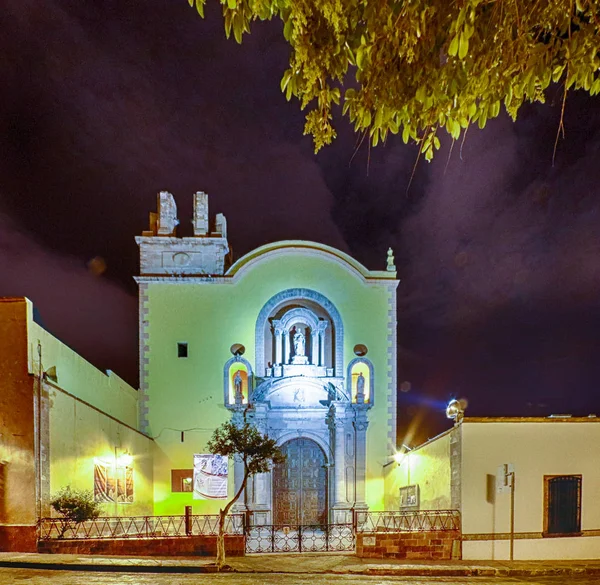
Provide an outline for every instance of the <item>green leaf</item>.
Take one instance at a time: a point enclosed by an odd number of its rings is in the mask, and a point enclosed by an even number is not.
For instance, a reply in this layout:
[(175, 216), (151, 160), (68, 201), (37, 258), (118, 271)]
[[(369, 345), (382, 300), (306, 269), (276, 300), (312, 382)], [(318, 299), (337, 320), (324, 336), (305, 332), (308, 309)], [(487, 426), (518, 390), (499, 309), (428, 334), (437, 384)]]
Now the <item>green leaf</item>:
[(237, 0), (227, 0), (227, 5), (229, 9), (233, 9), (232, 10), (237, 8)]
[(233, 27), (234, 37), (237, 43), (241, 44), (242, 40), (243, 24), (241, 15), (238, 13), (236, 13), (233, 18)]
[(284, 74), (281, 80), (280, 84), (280, 88), (282, 92), (285, 90), (292, 76), (292, 70), (288, 69)]
[(408, 125), (405, 124), (403, 128), (402, 135), (402, 139), (405, 145), (406, 143), (407, 145), (409, 138), (409, 129)]
[(362, 124), (364, 128), (370, 127), (372, 118), (371, 113), (369, 109), (365, 109), (362, 118)]
[(359, 70), (363, 69), (364, 58), (365, 54), (365, 50), (364, 46), (361, 45), (357, 50), (356, 55), (356, 64)]
[(459, 36), (455, 35), (452, 40), (448, 49), (448, 55), (451, 56), (456, 56), (458, 52), (459, 44)]
[(293, 25), (293, 21), (291, 17), (290, 17), (285, 21), (284, 30), (283, 28), (284, 37), (286, 41), (290, 41), (292, 35)]
[(468, 52), (469, 45), (469, 41), (465, 34), (461, 31), (459, 38), (459, 42), (458, 55), (461, 60), (465, 58)]

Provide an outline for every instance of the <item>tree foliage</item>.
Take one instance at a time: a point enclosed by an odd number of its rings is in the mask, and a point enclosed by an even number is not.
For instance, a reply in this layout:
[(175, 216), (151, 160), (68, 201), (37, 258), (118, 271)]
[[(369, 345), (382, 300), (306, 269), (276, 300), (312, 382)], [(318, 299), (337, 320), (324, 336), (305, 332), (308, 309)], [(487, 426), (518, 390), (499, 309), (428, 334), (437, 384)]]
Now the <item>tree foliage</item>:
[[(483, 128), (488, 120), (497, 116), (503, 106), (514, 121), (522, 104), (527, 101), (544, 102), (544, 93), (552, 81), (564, 86), (564, 98), (568, 89), (582, 89), (593, 95), (600, 93), (600, 6), (596, 0), (221, 0), (226, 34), (240, 43), (254, 21), (277, 18), (283, 22), (283, 35), (291, 47), (290, 66), (283, 74), (280, 87), (289, 101), (294, 95), (308, 111), (304, 133), (313, 135), (316, 152), (336, 137), (331, 110), (339, 103), (357, 132), (368, 137), (374, 146), (391, 134), (402, 133), (403, 142), (416, 141), (426, 159), (430, 160), (440, 145), (438, 133), (442, 128), (456, 140), (474, 123)], [(206, 0), (187, 0), (203, 17)]]
[(98, 518), (101, 512), (101, 504), (95, 501), (92, 490), (74, 490), (70, 486), (66, 486), (54, 495), (50, 503), (53, 509), (63, 517), (63, 521), (58, 538), (62, 538), (66, 532), (76, 524), (89, 520)]
[(210, 452), (218, 455), (238, 457), (243, 464), (243, 477), (240, 487), (234, 496), (220, 512), (219, 525), (219, 531), (217, 539), (217, 554), (216, 563), (219, 570), (223, 567), (225, 559), (225, 548), (224, 543), (225, 523), (228, 512), (244, 491), (249, 477), (255, 474), (269, 472), (272, 463), (282, 463), (285, 459), (275, 440), (262, 434), (252, 425), (244, 420), (244, 423), (226, 422), (215, 430), (207, 445)]

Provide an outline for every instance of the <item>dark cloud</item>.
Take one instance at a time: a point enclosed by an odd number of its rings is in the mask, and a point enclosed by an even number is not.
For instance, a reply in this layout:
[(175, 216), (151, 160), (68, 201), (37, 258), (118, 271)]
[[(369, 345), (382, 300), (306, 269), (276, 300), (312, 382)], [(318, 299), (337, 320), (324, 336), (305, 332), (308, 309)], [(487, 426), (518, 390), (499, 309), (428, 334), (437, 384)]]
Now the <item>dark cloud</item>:
[[(184, 1), (133, 2), (77, 0), (8, 0), (0, 27), (0, 72), (5, 85), (0, 97), (0, 207), (13, 223), (3, 219), (2, 256), (7, 269), (2, 276), (0, 294), (28, 294), (39, 305), (50, 328), (94, 363), (133, 373), (137, 357), (134, 300), (138, 252), (132, 237), (144, 229), (158, 189), (173, 190), (179, 206), (182, 233), (188, 233), (193, 191), (208, 191), (212, 210), (227, 214), (231, 243), (237, 257), (264, 242), (291, 238), (313, 239), (348, 250), (371, 269), (384, 268), (387, 247), (394, 246), (401, 283), (399, 290), (400, 382), (407, 382), (401, 395), (402, 424), (425, 409), (428, 415), (414, 436), (421, 439), (445, 426), (441, 406), (450, 396), (467, 396), (471, 414), (547, 414), (553, 410), (583, 412), (600, 409), (595, 390), (600, 373), (598, 330), (599, 241), (600, 115), (597, 99), (574, 94), (566, 101), (566, 139), (560, 141), (554, 168), (551, 160), (560, 109), (560, 88), (551, 89), (548, 105), (524, 108), (517, 125), (502, 117), (482, 131), (470, 128), (463, 146), (445, 144), (432, 164), (418, 163), (412, 179), (417, 150), (392, 136), (385, 146), (372, 150), (338, 119), (338, 141), (315, 157), (309, 139), (302, 136), (303, 116), (295, 102), (287, 103), (278, 88), (289, 54), (278, 23), (260, 23), (241, 47), (224, 38), (219, 4), (210, 2), (206, 21), (200, 20)], [(19, 252), (35, 270), (12, 266)], [(48, 290), (44, 283), (52, 277), (63, 282), (59, 291)], [(96, 256), (107, 262), (91, 264), (100, 276), (93, 276), (84, 266)]]
[(137, 338), (137, 298), (116, 285), (97, 275), (76, 257), (63, 256), (50, 252), (17, 226), (15, 222), (0, 213), (0, 296), (26, 296), (33, 302), (37, 320), (49, 331), (101, 369), (112, 369), (132, 383), (137, 379), (137, 368), (134, 357)]

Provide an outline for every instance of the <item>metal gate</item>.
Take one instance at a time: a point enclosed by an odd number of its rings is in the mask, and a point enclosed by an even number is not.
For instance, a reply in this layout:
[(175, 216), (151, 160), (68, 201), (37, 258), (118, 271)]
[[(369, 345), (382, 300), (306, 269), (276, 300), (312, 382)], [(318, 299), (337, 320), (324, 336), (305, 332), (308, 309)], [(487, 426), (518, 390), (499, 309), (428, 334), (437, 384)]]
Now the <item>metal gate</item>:
[(276, 525), (252, 526), (246, 529), (246, 553), (256, 553), (279, 552), (283, 553), (296, 552), (355, 551), (355, 536), (352, 524), (325, 524), (323, 525), (292, 525), (288, 526)]
[(281, 448), (286, 457), (285, 463), (276, 465), (273, 472), (274, 514), (274, 524), (278, 526), (313, 526), (327, 524), (327, 472), (325, 455), (317, 443), (309, 439), (303, 438), (298, 438), (285, 443)]

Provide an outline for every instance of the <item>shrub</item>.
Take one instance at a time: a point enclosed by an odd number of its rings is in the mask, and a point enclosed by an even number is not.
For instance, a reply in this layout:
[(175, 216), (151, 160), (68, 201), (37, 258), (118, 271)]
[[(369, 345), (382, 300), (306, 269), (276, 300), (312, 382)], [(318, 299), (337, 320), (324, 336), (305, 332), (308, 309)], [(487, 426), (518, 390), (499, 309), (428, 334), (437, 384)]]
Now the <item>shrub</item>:
[(63, 520), (59, 535), (59, 539), (63, 537), (67, 530), (71, 529), (77, 524), (88, 520), (97, 519), (101, 512), (101, 506), (98, 502), (94, 501), (94, 496), (92, 490), (73, 490), (69, 485), (60, 490), (52, 499), (50, 503), (53, 509), (64, 518)]

